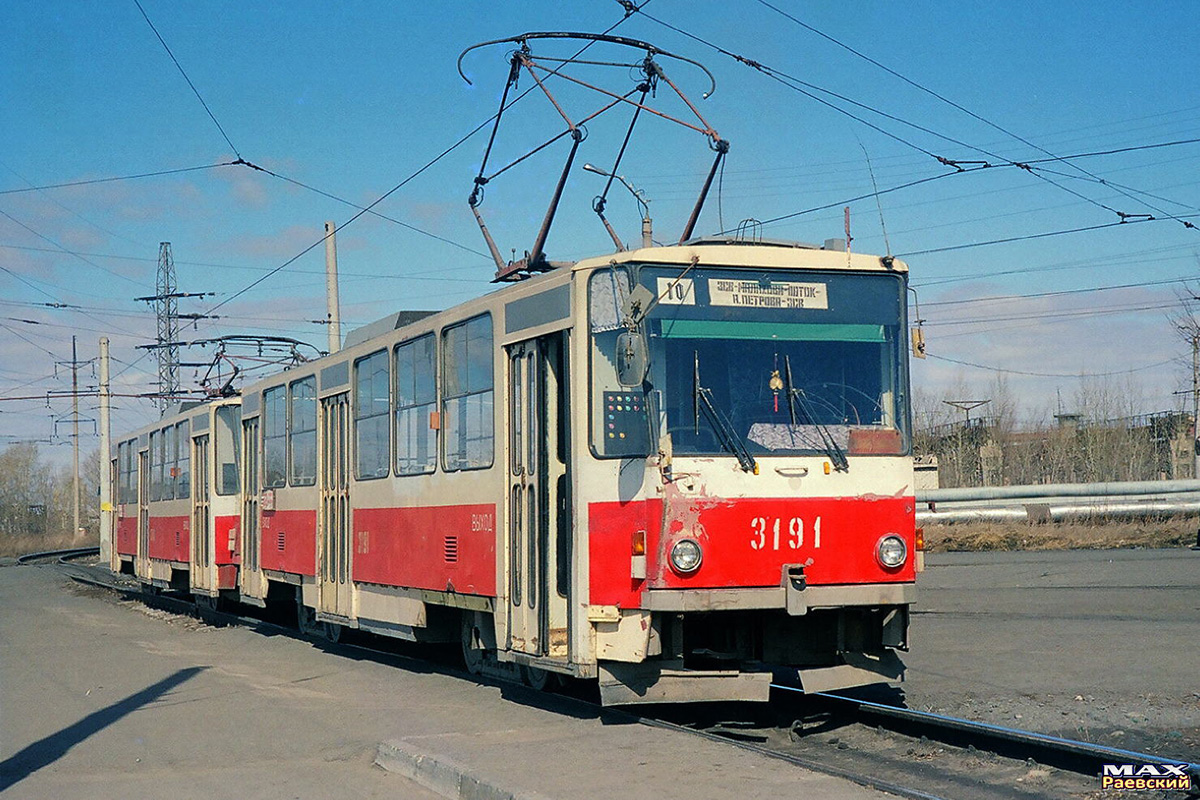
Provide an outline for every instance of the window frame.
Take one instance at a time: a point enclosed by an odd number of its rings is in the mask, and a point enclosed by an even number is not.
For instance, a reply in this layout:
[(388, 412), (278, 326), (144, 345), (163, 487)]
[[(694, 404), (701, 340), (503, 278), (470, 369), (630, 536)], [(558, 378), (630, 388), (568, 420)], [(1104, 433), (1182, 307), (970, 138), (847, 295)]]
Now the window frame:
[[(291, 381), (287, 384), (286, 411), (286, 482), (289, 487), (310, 487), (315, 485), (318, 459), (317, 452), (318, 392), (315, 374)], [(294, 471), (295, 464), (293, 438), (297, 434), (312, 434), (312, 449), (311, 474), (303, 481), (297, 480)], [(312, 405), (311, 428), (299, 431), (295, 430), (296, 419), (295, 388), (302, 383), (311, 386), (311, 399)]]
[(174, 425), (176, 446), (175, 469), (177, 473), (174, 477), (174, 498), (178, 500), (191, 500), (191, 443), (191, 420), (185, 420)]
[[(448, 461), (451, 436), (445, 434), (441, 436), (440, 454), (442, 469), (446, 473), (490, 469), (495, 466), (496, 458), (495, 390), (496, 378), (495, 356), (496, 350), (496, 339), (492, 314), (488, 311), (444, 327), (440, 332), (439, 343), (439, 368), (441, 393), (439, 404), (442, 431), (458, 429), (450, 427), (451, 416), (447, 410), (450, 403), (490, 394), (491, 409), (485, 420), (490, 443), (487, 462), (473, 465), (467, 462), (465, 448), (463, 463), (453, 465)], [(486, 321), (483, 326), (487, 333), (486, 361), (489, 380), (486, 390), (471, 387), (465, 392), (453, 395), (449, 394), (450, 371), (446, 365), (450, 351), (448, 343), (452, 333)], [(471, 362), (470, 337), (464, 342), (464, 354), (466, 358), (466, 377), (470, 377), (469, 366)], [(462, 440), (465, 444), (468, 440), (464, 435)]]
[[(287, 433), (288, 429), (287, 410), (287, 384), (280, 384), (263, 390), (261, 402), (261, 422), (260, 426), (261, 446), (262, 489), (279, 489), (287, 486)], [(282, 469), (277, 483), (269, 479), (271, 463), (268, 444), (283, 439)], [(274, 422), (276, 414), (271, 413), (271, 403), (277, 394), (282, 395), (282, 420), (279, 426), (279, 432), (275, 432), (275, 425), (269, 425), (268, 421)]]
[[(353, 372), (351, 384), (352, 396), (350, 419), (353, 429), (352, 439), (353, 443), (352, 474), (355, 481), (364, 481), (383, 479), (391, 476), (393, 456), (391, 450), (393, 436), (392, 427), (393, 392), (391, 369), (392, 356), (390, 350), (385, 347), (364, 355), (353, 360)], [(360, 390), (360, 368), (363, 363), (382, 356), (387, 375), (386, 386), (387, 396), (384, 400), (384, 411), (362, 416), (360, 410), (363, 394)], [(374, 420), (381, 416), (385, 419), (388, 429), (383, 439), (383, 445), (385, 452), (381, 470), (376, 474), (363, 475), (361, 470), (362, 464), (362, 453), (360, 431), (360, 426), (363, 420)]]
[[(390, 411), (392, 434), (391, 449), (391, 467), (393, 474), (399, 477), (434, 474), (437, 470), (440, 459), (441, 433), (440, 415), (437, 427), (429, 425), (431, 414), (440, 413), (440, 393), (438, 341), (437, 333), (432, 331), (399, 342), (391, 350), (391, 384)], [(432, 436), (432, 447), (427, 465), (419, 470), (402, 470), (399, 462), (401, 429), (399, 415), (403, 410), (428, 408), (425, 423)], [(414, 384), (416, 376), (416, 359), (422, 355), (417, 349), (422, 342), (428, 342), (431, 392), (427, 400), (401, 405), (400, 381), (400, 353), (407, 348), (414, 348), (413, 369)], [(413, 390), (414, 400), (418, 400), (415, 384)]]

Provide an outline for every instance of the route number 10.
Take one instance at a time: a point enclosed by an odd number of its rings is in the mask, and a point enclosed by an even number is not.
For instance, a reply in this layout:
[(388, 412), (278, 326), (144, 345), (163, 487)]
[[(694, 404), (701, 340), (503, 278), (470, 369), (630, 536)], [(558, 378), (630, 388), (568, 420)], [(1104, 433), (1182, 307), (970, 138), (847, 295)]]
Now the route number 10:
[[(798, 517), (793, 517), (787, 520), (785, 534), (783, 518), (758, 517), (751, 520), (751, 530), (750, 547), (755, 550), (764, 550), (769, 549), (777, 551), (781, 549), (781, 533), (786, 535), (785, 544), (788, 549), (795, 550), (803, 548), (805, 535), (804, 520)], [(812, 531), (814, 548), (821, 548), (821, 519), (818, 515), (814, 521)]]

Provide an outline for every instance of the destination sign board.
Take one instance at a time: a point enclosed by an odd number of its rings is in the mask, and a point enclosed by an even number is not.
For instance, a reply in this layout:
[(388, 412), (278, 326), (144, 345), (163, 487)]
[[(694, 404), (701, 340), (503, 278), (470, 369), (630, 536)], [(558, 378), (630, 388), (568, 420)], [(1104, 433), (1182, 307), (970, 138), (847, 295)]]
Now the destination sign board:
[(827, 285), (823, 283), (772, 281), (766, 285), (754, 280), (710, 279), (708, 286), (711, 306), (748, 307), (779, 309), (828, 309)]

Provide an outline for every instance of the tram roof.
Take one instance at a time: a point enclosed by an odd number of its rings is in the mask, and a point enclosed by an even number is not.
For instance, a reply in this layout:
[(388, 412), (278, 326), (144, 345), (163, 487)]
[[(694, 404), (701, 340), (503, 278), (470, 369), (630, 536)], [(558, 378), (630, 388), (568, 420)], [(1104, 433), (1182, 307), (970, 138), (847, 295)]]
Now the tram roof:
[(709, 237), (690, 240), (680, 244), (661, 247), (641, 248), (581, 260), (570, 267), (574, 270), (583, 270), (614, 264), (631, 263), (690, 264), (695, 257), (699, 266), (831, 269), (886, 272), (908, 272), (908, 265), (899, 259), (863, 253), (846, 252), (844, 247), (823, 247), (797, 242), (774, 240), (749, 240)]

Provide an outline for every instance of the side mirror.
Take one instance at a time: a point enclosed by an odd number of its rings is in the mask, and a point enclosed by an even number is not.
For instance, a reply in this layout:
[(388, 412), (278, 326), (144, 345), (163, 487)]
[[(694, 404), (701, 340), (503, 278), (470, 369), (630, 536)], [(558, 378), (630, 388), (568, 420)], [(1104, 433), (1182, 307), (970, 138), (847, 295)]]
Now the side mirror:
[(644, 334), (640, 331), (628, 331), (618, 334), (616, 346), (616, 370), (618, 383), (624, 387), (637, 387), (642, 385), (648, 368), (649, 358), (648, 345)]

